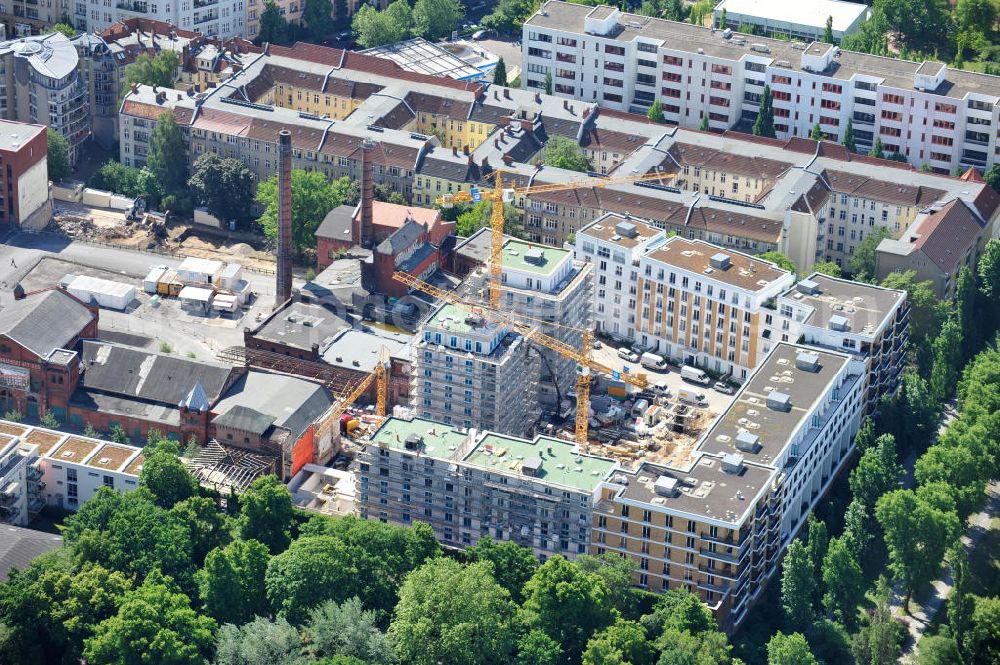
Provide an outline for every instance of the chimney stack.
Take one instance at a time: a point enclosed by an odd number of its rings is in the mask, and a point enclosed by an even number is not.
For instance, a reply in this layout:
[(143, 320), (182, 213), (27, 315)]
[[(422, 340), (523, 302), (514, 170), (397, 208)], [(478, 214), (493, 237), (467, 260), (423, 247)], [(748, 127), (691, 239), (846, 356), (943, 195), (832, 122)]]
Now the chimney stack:
[(279, 135), (278, 203), (278, 223), (276, 288), (275, 309), (291, 298), (292, 278), (292, 191), (291, 187), (292, 163), (291, 132), (287, 130), (280, 130)]
[(359, 234), (357, 240), (362, 247), (371, 249), (374, 244), (373, 215), (374, 188), (373, 159), (373, 151), (376, 143), (367, 137), (362, 140), (362, 173)]

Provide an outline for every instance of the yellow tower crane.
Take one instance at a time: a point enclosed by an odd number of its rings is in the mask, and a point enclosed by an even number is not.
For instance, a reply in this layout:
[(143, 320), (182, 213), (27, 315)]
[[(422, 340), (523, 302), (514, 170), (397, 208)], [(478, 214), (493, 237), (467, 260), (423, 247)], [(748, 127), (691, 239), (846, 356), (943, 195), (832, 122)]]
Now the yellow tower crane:
[[(592, 359), (590, 353), (593, 333), (588, 329), (583, 330), (582, 349), (577, 349), (567, 343), (544, 334), (530, 324), (516, 320), (516, 314), (505, 313), (493, 308), (467, 302), (454, 293), (434, 286), (408, 273), (396, 271), (393, 275), (393, 279), (441, 300), (469, 310), (473, 314), (493, 323), (515, 330), (528, 340), (553, 350), (564, 357), (575, 360), (579, 365), (577, 383), (577, 407), (575, 427), (575, 438), (578, 445), (586, 444), (588, 439), (589, 401), (592, 371), (608, 376), (619, 376), (618, 372)], [(625, 382), (641, 389), (647, 388), (649, 383), (644, 374), (633, 374), (622, 372), (619, 377)]]
[(493, 204), (490, 219), (491, 234), (490, 271), (490, 307), (499, 310), (502, 279), (502, 252), (504, 228), (503, 204), (512, 202), (516, 197), (551, 192), (555, 192), (587, 188), (603, 188), (611, 185), (650, 181), (660, 181), (671, 174), (663, 172), (648, 173), (626, 176), (590, 178), (561, 183), (551, 183), (518, 187), (505, 187), (503, 180), (503, 171), (498, 169), (494, 174), (494, 187), (492, 191), (475, 189), (470, 192), (462, 191), (440, 197), (435, 202), (443, 207), (450, 207), (457, 203), (472, 203), (482, 201), (489, 201)]
[(334, 403), (317, 421), (315, 436), (318, 439), (332, 429), (338, 427), (341, 416), (364, 394), (369, 390), (373, 382), (376, 383), (376, 414), (381, 421), (386, 415), (388, 397), (389, 361), (386, 347), (380, 348), (379, 359), (373, 371), (352, 386), (346, 396)]

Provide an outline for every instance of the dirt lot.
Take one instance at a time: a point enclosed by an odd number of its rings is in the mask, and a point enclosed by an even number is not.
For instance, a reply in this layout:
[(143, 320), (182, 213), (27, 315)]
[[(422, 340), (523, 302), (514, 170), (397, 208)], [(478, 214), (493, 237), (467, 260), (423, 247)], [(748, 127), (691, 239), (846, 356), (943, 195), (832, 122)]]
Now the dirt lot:
[(249, 268), (268, 271), (274, 269), (274, 257), (261, 246), (255, 247), (245, 242), (229, 242), (225, 238), (210, 231), (179, 223), (164, 223), (158, 216), (148, 215), (143, 220), (129, 220), (124, 212), (64, 202), (55, 202), (53, 213), (53, 218), (46, 231), (59, 233), (71, 238), (100, 242), (131, 249), (159, 251), (180, 256), (191, 256), (238, 262)]

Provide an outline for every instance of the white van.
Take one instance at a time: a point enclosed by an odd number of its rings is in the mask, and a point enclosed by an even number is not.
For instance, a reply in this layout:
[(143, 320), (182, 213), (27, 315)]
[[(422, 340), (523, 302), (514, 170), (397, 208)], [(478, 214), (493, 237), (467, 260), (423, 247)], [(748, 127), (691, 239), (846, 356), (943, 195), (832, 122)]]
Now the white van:
[(709, 385), (711, 381), (707, 374), (700, 369), (685, 365), (681, 369), (681, 378), (687, 381), (704, 385)]
[(661, 370), (665, 369), (668, 366), (665, 360), (662, 356), (649, 352), (645, 352), (641, 355), (640, 364), (648, 369)]
[(678, 399), (683, 402), (702, 407), (707, 406), (707, 400), (704, 394), (699, 392), (687, 389), (679, 389), (677, 393)]

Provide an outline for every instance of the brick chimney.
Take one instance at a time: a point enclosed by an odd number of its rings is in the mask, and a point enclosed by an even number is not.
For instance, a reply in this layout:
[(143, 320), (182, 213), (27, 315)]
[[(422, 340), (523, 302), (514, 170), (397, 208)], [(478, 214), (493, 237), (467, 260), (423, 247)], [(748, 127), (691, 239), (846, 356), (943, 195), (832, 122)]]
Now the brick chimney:
[(278, 203), (278, 224), (276, 286), (275, 309), (291, 298), (293, 249), (292, 242), (292, 191), (291, 187), (292, 161), (291, 133), (287, 130), (280, 130), (279, 135)]
[(513, 162), (513, 157), (509, 153), (502, 155), (502, 159), (505, 165), (510, 166)]
[(367, 136), (362, 142), (362, 176), (360, 209), (358, 223), (358, 234), (354, 237), (362, 247), (371, 249), (374, 244), (373, 213), (374, 189), (374, 165), (373, 154), (375, 143)]

